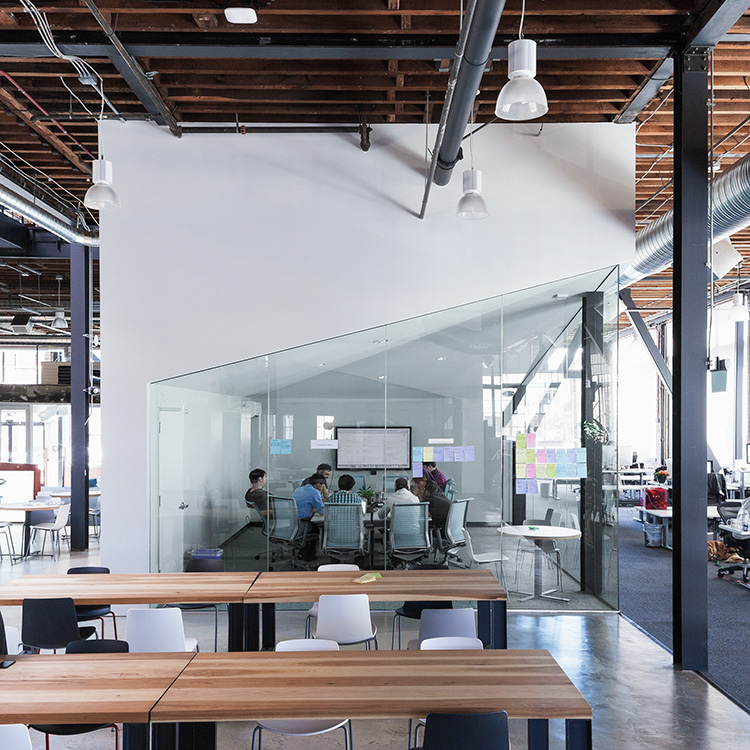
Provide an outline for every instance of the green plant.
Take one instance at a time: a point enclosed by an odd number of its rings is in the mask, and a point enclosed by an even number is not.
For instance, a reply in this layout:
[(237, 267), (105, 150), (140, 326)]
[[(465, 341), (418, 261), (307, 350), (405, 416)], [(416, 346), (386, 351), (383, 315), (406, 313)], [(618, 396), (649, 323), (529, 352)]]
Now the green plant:
[(358, 491), (359, 496), (366, 500), (372, 500), (375, 496), (375, 490), (371, 488), (364, 484)]
[(668, 479), (669, 474), (665, 471), (658, 471), (654, 473), (654, 478), (656, 482), (661, 483), (665, 483)]

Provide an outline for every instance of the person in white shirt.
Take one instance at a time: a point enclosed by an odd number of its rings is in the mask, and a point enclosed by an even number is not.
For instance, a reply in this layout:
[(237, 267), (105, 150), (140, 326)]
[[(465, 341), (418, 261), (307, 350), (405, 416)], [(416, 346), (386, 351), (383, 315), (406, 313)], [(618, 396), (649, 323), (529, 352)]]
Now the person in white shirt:
[(384, 506), (378, 512), (378, 517), (382, 519), (389, 515), (391, 508), (394, 503), (418, 503), (420, 499), (408, 490), (408, 479), (401, 477), (395, 480), (395, 492), (386, 497)]

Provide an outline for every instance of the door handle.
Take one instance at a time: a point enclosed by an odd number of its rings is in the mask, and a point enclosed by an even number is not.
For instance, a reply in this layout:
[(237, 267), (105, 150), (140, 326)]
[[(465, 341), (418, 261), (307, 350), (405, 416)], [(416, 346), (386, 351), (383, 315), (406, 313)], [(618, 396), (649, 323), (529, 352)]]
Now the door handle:
[(189, 505), (184, 503), (185, 502), (181, 502), (181, 503), (178, 507), (178, 509), (183, 510), (189, 507)]

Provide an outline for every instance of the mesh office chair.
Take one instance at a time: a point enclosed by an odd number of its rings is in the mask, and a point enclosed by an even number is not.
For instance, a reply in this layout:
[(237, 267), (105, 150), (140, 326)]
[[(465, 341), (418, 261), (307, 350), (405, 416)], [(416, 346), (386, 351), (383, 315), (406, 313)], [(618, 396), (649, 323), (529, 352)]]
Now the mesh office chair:
[(445, 487), (443, 492), (448, 499), (452, 501), (454, 500), (456, 492), (455, 486), (456, 484), (455, 479), (451, 477), (447, 479)]
[(404, 504), (396, 503), (392, 505), (390, 516), (389, 547), (389, 555), (393, 565), (404, 567), (425, 557), (431, 549), (428, 520), (429, 503)]
[[(750, 557), (750, 539), (738, 539), (733, 536), (732, 531), (720, 530), (722, 539), (727, 547), (735, 551), (742, 556), (743, 560), (741, 563), (733, 564), (718, 569), (718, 576), (722, 578), (739, 571), (742, 571), (742, 579), (744, 583), (749, 583)], [(741, 502), (734, 502), (729, 501), (719, 503), (717, 510), (721, 519), (722, 524), (729, 524), (732, 519), (736, 518), (741, 506)]]
[(444, 537), (439, 530), (435, 530), (435, 560), (441, 554), (443, 563), (449, 560), (460, 562), (459, 551), (466, 543), (464, 530), (469, 501), (474, 498), (452, 501), (448, 513), (445, 524)]
[(299, 537), (301, 527), (297, 511), (296, 503), (293, 499), (276, 496), (269, 496), (269, 506), (271, 513), (267, 520), (268, 538), (269, 542), (277, 547), (269, 553), (268, 566), (269, 570), (278, 569), (288, 563), (292, 568), (294, 564), (294, 553), (301, 546)]
[(356, 557), (364, 556), (364, 515), (361, 503), (326, 503), (323, 542), (323, 551), (333, 559), (342, 562), (352, 562)]

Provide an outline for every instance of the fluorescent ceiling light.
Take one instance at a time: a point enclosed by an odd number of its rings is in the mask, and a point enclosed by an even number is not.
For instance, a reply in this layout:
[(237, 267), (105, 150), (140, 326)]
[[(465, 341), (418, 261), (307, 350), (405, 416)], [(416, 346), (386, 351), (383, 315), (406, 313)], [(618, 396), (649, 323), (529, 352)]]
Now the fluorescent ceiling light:
[(230, 23), (235, 24), (254, 24), (258, 20), (256, 11), (250, 7), (229, 7), (224, 10), (225, 19)]

